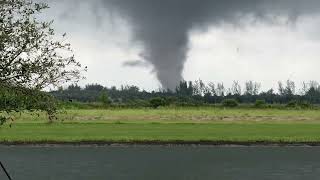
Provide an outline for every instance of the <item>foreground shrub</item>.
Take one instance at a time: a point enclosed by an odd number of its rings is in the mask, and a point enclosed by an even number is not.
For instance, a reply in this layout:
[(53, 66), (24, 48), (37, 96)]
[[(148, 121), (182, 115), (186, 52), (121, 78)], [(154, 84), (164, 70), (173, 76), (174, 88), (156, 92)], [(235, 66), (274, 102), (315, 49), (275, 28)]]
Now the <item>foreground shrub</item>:
[[(55, 115), (57, 111), (57, 106), (55, 98), (47, 93), (37, 90), (33, 90), (21, 87), (10, 86), (5, 84), (0, 84), (0, 113), (4, 112), (8, 114), (15, 112), (21, 112), (25, 110), (30, 112), (37, 111), (42, 111), (47, 113), (49, 121), (51, 122), (55, 119)], [(5, 124), (6, 120), (10, 119), (10, 116), (0, 116), (0, 125)]]
[(304, 102), (299, 102), (298, 105), (300, 108), (305, 109), (312, 109), (313, 107), (314, 106), (310, 103), (306, 101), (302, 101)]
[(154, 98), (150, 100), (150, 103), (151, 107), (155, 108), (155, 109), (161, 106), (165, 106), (166, 105), (166, 101), (162, 98), (159, 97), (155, 98)]
[(297, 101), (291, 101), (285, 106), (289, 108), (294, 108), (298, 107), (298, 105)]
[(315, 107), (310, 103), (306, 101), (291, 101), (285, 106), (288, 108), (304, 109), (311, 109)]
[(267, 104), (266, 104), (265, 100), (256, 100), (255, 105), (253, 105), (257, 108), (265, 108)]
[(223, 101), (222, 104), (224, 107), (236, 107), (240, 104), (234, 99), (227, 99)]

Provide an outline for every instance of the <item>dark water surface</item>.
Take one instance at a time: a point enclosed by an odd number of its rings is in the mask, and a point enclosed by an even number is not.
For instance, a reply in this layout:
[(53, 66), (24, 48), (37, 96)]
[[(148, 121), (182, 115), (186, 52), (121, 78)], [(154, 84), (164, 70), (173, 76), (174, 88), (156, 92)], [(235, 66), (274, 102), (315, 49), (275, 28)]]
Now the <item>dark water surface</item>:
[[(201, 146), (196, 147), (188, 146), (174, 147), (154, 146), (102, 147), (74, 147), (70, 146), (52, 147), (12, 147), (0, 146), (0, 160), (4, 163), (11, 174), (14, 180), (181, 180), (260, 180), (291, 180), (302, 179), (307, 180), (320, 179), (320, 147), (205, 147)], [(0, 173), (0, 180), (6, 179), (2, 170)]]

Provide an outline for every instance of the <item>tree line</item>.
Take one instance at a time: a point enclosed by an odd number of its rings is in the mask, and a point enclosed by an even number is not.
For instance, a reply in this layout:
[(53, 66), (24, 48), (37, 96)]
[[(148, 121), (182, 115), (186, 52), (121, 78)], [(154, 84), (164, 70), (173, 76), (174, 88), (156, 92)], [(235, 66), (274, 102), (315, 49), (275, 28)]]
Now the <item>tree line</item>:
[(120, 88), (114, 87), (109, 88), (98, 84), (89, 84), (84, 87), (83, 88), (77, 85), (70, 85), (69, 87), (50, 92), (56, 98), (63, 101), (74, 101), (88, 103), (100, 102), (103, 101), (108, 104), (123, 104), (146, 103), (144, 102), (156, 98), (163, 98), (167, 104), (173, 104), (190, 105), (201, 104), (220, 104), (227, 100), (233, 99), (239, 103), (246, 103), (244, 104), (255, 103), (258, 101), (263, 101), (267, 104), (286, 104), (294, 102), (301, 103), (320, 104), (320, 85), (317, 81), (304, 82), (302, 88), (298, 90), (294, 81), (288, 80), (285, 82), (278, 82), (278, 89), (271, 89), (267, 91), (261, 91), (261, 83), (252, 81), (248, 81), (242, 86), (238, 81), (234, 81), (231, 87), (227, 88), (223, 83), (206, 83), (200, 79), (195, 81), (181, 81), (175, 90), (169, 90), (145, 91), (136, 86), (121, 86)]

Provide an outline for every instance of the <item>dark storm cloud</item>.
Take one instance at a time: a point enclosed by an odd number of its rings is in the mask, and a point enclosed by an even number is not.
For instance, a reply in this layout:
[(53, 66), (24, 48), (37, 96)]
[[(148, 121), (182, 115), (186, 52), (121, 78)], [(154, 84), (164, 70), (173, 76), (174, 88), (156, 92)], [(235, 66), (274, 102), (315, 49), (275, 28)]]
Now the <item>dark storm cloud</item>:
[[(194, 29), (201, 29), (206, 27), (224, 22), (236, 24), (246, 15), (250, 15), (260, 21), (269, 21), (276, 17), (286, 17), (291, 20), (297, 19), (300, 15), (307, 14), (314, 14), (320, 10), (320, 0), (93, 0), (85, 2), (100, 11), (104, 9), (106, 15), (111, 12), (119, 17), (126, 19), (132, 27), (134, 40), (143, 44), (144, 48), (143, 54), (144, 60), (153, 65), (154, 71), (164, 88), (174, 89), (177, 83), (183, 79), (182, 74), (187, 57), (190, 31)], [(69, 5), (72, 5), (72, 1), (69, 1)], [(79, 3), (79, 0), (73, 2)], [(98, 17), (101, 18), (101, 13)], [(60, 1), (65, 3), (67, 1)]]
[(131, 60), (129, 61), (125, 61), (123, 64), (123, 66), (130, 67), (146, 67), (150, 66), (145, 62), (140, 60)]

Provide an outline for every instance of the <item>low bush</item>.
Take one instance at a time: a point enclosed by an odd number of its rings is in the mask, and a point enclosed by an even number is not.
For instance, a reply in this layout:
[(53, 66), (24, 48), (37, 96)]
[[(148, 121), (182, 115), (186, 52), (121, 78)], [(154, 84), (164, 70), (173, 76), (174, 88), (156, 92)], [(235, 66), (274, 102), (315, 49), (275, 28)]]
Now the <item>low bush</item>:
[[(21, 87), (13, 86), (5, 84), (0, 84), (0, 113), (6, 113), (10, 114), (15, 112), (30, 111), (28, 112), (41, 111), (46, 112), (49, 120), (51, 122), (56, 119), (57, 107), (57, 103), (54, 97), (47, 93), (37, 90), (29, 89)], [(11, 116), (5, 117), (0, 114), (0, 125), (4, 124), (6, 120), (10, 119)]]
[(310, 103), (306, 101), (302, 101), (304, 102), (299, 102), (298, 105), (301, 109), (312, 109), (313, 107), (314, 106)]
[(236, 107), (240, 104), (234, 99), (227, 99), (223, 101), (222, 104), (224, 107)]
[(290, 101), (286, 106), (286, 107), (291, 108), (296, 108), (298, 105), (297, 101)]
[(253, 105), (257, 108), (263, 108), (267, 107), (266, 101), (264, 100), (256, 100), (255, 105)]
[(158, 98), (154, 98), (150, 100), (150, 103), (151, 107), (156, 109), (157, 108), (161, 106), (165, 106), (166, 105), (166, 101), (162, 98), (160, 97), (156, 97)]

